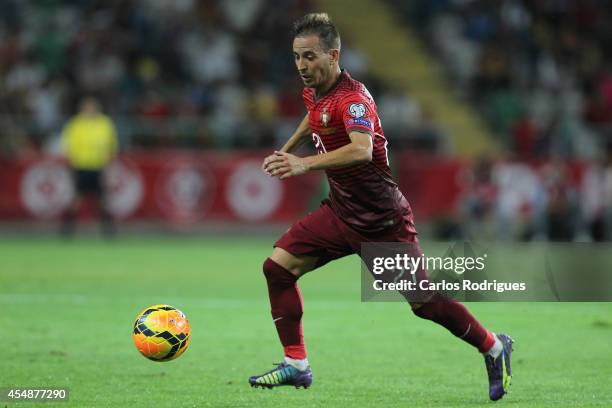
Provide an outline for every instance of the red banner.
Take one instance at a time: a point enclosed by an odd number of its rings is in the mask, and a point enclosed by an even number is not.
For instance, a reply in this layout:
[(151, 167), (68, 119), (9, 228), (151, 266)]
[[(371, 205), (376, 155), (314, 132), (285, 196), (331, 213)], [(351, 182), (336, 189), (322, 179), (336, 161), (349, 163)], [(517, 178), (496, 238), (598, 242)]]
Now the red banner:
[(441, 215), (446, 215), (455, 210), (464, 188), (462, 176), (470, 163), (454, 158), (444, 158), (404, 153), (395, 157), (397, 165), (399, 185), (401, 190), (410, 203), (417, 220), (422, 220)]
[[(105, 174), (106, 184), (110, 187), (109, 205), (112, 213), (119, 219), (161, 221), (187, 225), (209, 220), (250, 223), (294, 221), (316, 205), (324, 180), (323, 172), (315, 172), (282, 181), (268, 176), (260, 170), (262, 159), (269, 152), (213, 152), (203, 153), (166, 151), (127, 154), (108, 168)], [(442, 158), (402, 153), (395, 156), (393, 161), (401, 189), (411, 204), (418, 221), (424, 221), (434, 217), (451, 215), (459, 208), (466, 195), (486, 193), (483, 199), (489, 199), (512, 212), (538, 205), (538, 194), (549, 188), (551, 175), (561, 171), (571, 188), (579, 188), (584, 165), (578, 163), (564, 164), (565, 170), (555, 169), (554, 163), (515, 163), (498, 161), (493, 163), (489, 185), (474, 184), (471, 163), (455, 158)], [(57, 218), (67, 206), (74, 194), (69, 172), (64, 162), (47, 156), (26, 160), (0, 161), (0, 220), (47, 219)], [(91, 203), (84, 203), (80, 216), (90, 216), (94, 213)]]
[[(323, 180), (321, 174), (315, 173), (282, 181), (268, 176), (260, 170), (263, 154), (165, 152), (161, 153), (126, 154), (105, 171), (105, 180), (110, 192), (109, 203), (112, 214), (121, 219), (165, 220), (178, 223), (189, 224), (206, 220), (251, 222), (288, 221), (296, 219), (307, 211)], [(64, 162), (53, 158), (42, 157), (29, 160), (0, 162), (0, 219), (52, 219), (58, 217), (70, 202), (74, 194), (69, 172)], [(85, 203), (81, 215), (87, 216), (92, 214), (92, 203)]]

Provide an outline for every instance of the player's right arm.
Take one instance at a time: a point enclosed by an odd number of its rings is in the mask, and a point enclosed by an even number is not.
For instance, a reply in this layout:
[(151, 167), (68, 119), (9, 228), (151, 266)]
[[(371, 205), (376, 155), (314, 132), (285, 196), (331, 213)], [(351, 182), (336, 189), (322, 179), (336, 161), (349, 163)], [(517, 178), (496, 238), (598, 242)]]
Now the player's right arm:
[[(311, 135), (308, 123), (308, 114), (306, 114), (302, 121), (298, 126), (293, 134), (279, 151), (282, 152), (290, 153), (296, 150), (301, 146), (310, 140)], [(266, 171), (265, 169), (268, 164), (272, 159), (276, 157), (276, 152), (266, 157), (262, 165), (262, 170)]]

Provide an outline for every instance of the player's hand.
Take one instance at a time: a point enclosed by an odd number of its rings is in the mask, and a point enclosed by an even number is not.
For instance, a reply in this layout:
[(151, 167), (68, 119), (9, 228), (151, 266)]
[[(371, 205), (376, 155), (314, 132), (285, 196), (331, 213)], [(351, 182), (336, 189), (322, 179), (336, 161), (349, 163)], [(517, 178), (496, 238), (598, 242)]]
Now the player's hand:
[(277, 160), (277, 157), (276, 152), (275, 150), (274, 154), (267, 156), (264, 160), (262, 166), (262, 172), (263, 170), (266, 174), (271, 175), (269, 169), (268, 171), (268, 166), (273, 162)]
[(277, 177), (280, 179), (285, 179), (289, 177), (296, 176), (306, 173), (308, 171), (308, 167), (304, 159), (289, 153), (277, 151), (272, 155), (268, 156), (264, 161), (263, 168), (264, 172), (272, 176)]

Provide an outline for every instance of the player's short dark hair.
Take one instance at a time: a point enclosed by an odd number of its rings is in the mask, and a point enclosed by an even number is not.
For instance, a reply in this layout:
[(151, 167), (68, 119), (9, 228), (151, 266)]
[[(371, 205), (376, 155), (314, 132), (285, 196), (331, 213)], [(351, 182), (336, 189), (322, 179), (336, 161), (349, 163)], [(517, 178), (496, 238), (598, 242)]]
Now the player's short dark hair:
[(293, 23), (293, 38), (300, 36), (317, 35), (325, 51), (332, 49), (340, 49), (341, 45), (340, 36), (335, 26), (329, 17), (327, 13), (309, 13)]

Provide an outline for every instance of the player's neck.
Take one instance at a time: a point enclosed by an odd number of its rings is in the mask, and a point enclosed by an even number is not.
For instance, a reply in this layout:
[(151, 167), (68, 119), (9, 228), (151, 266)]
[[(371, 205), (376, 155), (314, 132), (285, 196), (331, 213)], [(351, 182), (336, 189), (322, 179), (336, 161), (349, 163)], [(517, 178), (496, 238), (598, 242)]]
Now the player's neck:
[(340, 79), (342, 73), (341, 68), (337, 67), (336, 71), (334, 71), (328, 80), (322, 86), (315, 88), (315, 96), (317, 100), (329, 92), (336, 84)]

